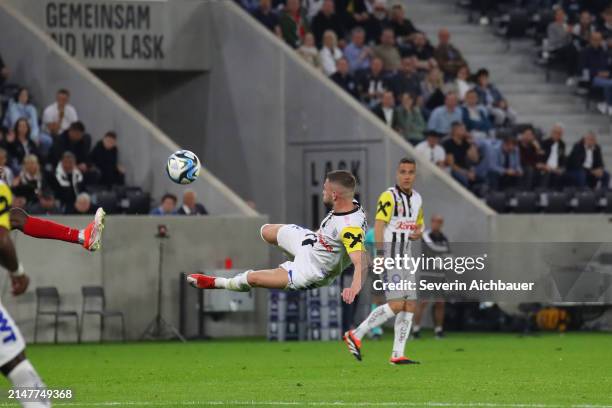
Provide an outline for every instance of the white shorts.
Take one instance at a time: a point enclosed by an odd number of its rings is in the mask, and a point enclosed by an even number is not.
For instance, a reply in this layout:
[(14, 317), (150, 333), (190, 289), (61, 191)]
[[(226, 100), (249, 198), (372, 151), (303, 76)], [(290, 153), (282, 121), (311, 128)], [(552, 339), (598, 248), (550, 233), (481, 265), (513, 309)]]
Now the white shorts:
[[(392, 269), (386, 270), (381, 274), (381, 280), (385, 283), (392, 283), (397, 284), (401, 282), (415, 282), (416, 280), (415, 275), (410, 273), (410, 271), (403, 269)], [(417, 290), (405, 290), (385, 290), (384, 293), (387, 301), (396, 300), (417, 300)]]
[(19, 329), (14, 321), (8, 312), (0, 302), (0, 366), (2, 366), (9, 362), (25, 349), (25, 342)]
[(311, 240), (316, 240), (316, 234), (312, 231), (294, 224), (287, 224), (280, 228), (277, 235), (277, 242), (280, 247), (294, 257), (293, 261), (286, 261), (279, 266), (287, 271), (289, 281), (286, 289), (291, 290), (299, 290), (319, 287), (327, 284), (327, 271), (321, 268), (313, 261), (311, 251), (313, 246), (308, 242)]

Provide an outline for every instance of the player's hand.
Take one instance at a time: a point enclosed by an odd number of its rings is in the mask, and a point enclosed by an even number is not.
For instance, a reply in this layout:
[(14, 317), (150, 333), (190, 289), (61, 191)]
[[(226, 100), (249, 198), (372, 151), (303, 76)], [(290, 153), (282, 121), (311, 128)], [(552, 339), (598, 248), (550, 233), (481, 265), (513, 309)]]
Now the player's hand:
[(18, 296), (24, 293), (27, 289), (29, 285), (30, 280), (28, 276), (24, 274), (16, 276), (11, 276), (12, 295)]
[(358, 283), (353, 283), (350, 288), (345, 288), (342, 293), (342, 298), (344, 302), (348, 304), (352, 304), (355, 298), (360, 291), (361, 287), (362, 286)]

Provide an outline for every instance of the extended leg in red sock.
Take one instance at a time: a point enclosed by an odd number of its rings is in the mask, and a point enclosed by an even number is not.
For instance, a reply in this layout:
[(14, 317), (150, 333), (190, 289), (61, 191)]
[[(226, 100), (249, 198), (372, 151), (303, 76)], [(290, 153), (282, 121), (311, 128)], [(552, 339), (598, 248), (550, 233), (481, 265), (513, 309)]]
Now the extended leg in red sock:
[(37, 238), (59, 240), (74, 243), (82, 243), (82, 237), (79, 237), (79, 229), (72, 228), (52, 221), (31, 216), (28, 216), (23, 227), (23, 233), (29, 236)]

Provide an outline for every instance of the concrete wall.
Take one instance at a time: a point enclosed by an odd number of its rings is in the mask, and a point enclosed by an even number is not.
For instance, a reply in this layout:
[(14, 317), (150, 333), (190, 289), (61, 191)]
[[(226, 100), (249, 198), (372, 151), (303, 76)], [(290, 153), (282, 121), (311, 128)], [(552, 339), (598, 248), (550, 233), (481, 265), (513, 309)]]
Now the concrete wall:
[[(301, 61), (296, 53), (272, 35), (231, 1), (208, 3), (212, 13), (213, 65), (210, 72), (210, 88), (204, 161), (232, 188), (245, 198), (254, 199), (259, 210), (270, 215), (273, 221), (296, 222), (311, 226), (317, 223), (324, 210), (322, 204), (315, 205), (325, 170), (348, 166), (358, 167), (361, 200), (372, 216), (376, 200), (381, 191), (394, 183), (395, 166), (401, 157), (413, 155), (414, 149), (364, 108), (316, 71)], [(419, 161), (417, 189), (424, 197), (426, 216), (438, 212), (449, 216), (447, 228), (453, 239), (484, 240), (488, 232), (489, 218), (495, 213), (462, 188), (445, 173), (428, 163)]]
[[(267, 218), (238, 216), (220, 217), (164, 217), (112, 216), (107, 219), (102, 251), (88, 253), (78, 246), (55, 241), (33, 239), (18, 232), (13, 233), (20, 259), (32, 281), (28, 293), (16, 298), (11, 295), (8, 274), (2, 274), (2, 301), (16, 321), (28, 341), (32, 341), (35, 310), (35, 287), (51, 285), (57, 287), (63, 299), (62, 308), (81, 311), (81, 285), (103, 285), (106, 291), (108, 307), (125, 312), (128, 337), (136, 340), (156, 313), (158, 258), (157, 224), (167, 224), (170, 237), (165, 244), (163, 276), (163, 317), (172, 324), (178, 327), (178, 280), (180, 272), (192, 272), (223, 267), (224, 259), (230, 256), (235, 268), (246, 269), (268, 267), (269, 247), (259, 238), (259, 227)], [(266, 291), (256, 290), (257, 313), (237, 313), (215, 322), (211, 320), (206, 323), (208, 335), (215, 336), (260, 335), (265, 334), (266, 302)], [(87, 319), (85, 340), (98, 340), (98, 323), (95, 317)], [(90, 219), (81, 217), (60, 217), (59, 222), (83, 228)], [(40, 341), (52, 341), (51, 318), (46, 318), (40, 332)], [(74, 340), (74, 325), (70, 322), (61, 325), (60, 339)], [(109, 321), (107, 336), (117, 338), (119, 325)], [(195, 324), (193, 317), (190, 326)]]
[[(57, 89), (66, 88), (72, 91), (71, 100), (95, 141), (107, 130), (114, 129), (119, 135), (120, 160), (127, 167), (127, 180), (129, 184), (141, 186), (157, 197), (167, 191), (180, 194), (183, 188), (171, 182), (165, 174), (165, 162), (171, 152), (179, 146), (90, 72), (70, 57), (46, 35), (31, 22), (5, 2), (0, 4), (0, 25), (2, 29), (0, 44), (4, 60), (13, 73), (12, 80), (28, 86), (42, 108), (53, 101)], [(255, 214), (244, 202), (218, 180), (205, 167), (199, 180), (193, 186), (213, 214), (234, 213)], [(24, 44), (18, 48), (14, 44)]]

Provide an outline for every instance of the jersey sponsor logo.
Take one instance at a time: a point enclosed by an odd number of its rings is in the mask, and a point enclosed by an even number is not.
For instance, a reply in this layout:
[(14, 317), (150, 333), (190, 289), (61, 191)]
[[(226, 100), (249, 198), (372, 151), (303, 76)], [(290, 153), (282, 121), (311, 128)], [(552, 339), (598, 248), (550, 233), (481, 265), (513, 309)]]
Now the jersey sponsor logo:
[(399, 230), (410, 230), (412, 231), (417, 230), (418, 227), (414, 222), (410, 221), (399, 221), (395, 224), (395, 228)]
[(363, 242), (363, 237), (361, 233), (355, 235), (352, 233), (347, 231), (343, 236), (343, 238), (348, 239), (352, 241), (349, 245), (350, 248), (354, 248), (357, 244), (359, 244)]
[(310, 245), (311, 246), (315, 246), (313, 245), (317, 242), (317, 238), (316, 234), (312, 233), (309, 233), (305, 235), (305, 239), (302, 242), (302, 246)]
[(0, 336), (2, 336), (2, 343), (5, 344), (9, 342), (13, 342), (17, 340), (16, 336), (13, 329), (9, 324), (8, 320), (5, 316), (3, 312), (0, 311)]
[(387, 209), (387, 208), (391, 206), (391, 202), (390, 201), (384, 202), (386, 203), (380, 202), (378, 203), (377, 214), (380, 213), (384, 216), (388, 216)]
[(323, 246), (325, 250), (329, 252), (333, 252), (333, 248), (330, 244), (326, 242), (321, 233), (319, 231), (318, 236), (318, 242)]

